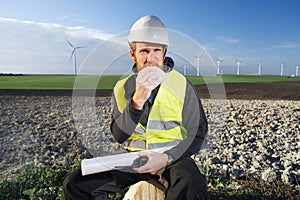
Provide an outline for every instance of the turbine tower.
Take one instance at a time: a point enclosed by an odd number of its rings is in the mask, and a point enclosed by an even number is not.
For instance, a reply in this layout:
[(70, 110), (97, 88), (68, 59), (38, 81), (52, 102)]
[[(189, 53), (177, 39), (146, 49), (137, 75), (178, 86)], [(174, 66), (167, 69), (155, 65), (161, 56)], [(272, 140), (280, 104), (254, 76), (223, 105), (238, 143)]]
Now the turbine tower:
[(284, 67), (284, 63), (283, 61), (280, 67), (281, 69), (281, 76), (283, 76)]
[(260, 61), (258, 65), (258, 75), (261, 75), (262, 61)]
[(237, 65), (237, 75), (241, 74), (240, 73), (240, 63), (242, 63), (242, 61), (238, 60), (236, 61)]
[(197, 76), (200, 76), (200, 59), (204, 54), (206, 52), (204, 52), (199, 56), (201, 57), (195, 56), (194, 56), (197, 62)]
[(217, 75), (221, 74), (220, 73), (220, 64), (223, 60), (217, 58)]
[(88, 46), (81, 46), (75, 47), (69, 40), (65, 38), (65, 39), (70, 46), (72, 48), (73, 48), (70, 58), (71, 61), (72, 57), (74, 57), (74, 74), (76, 77), (77, 73), (77, 69), (76, 64), (77, 63), (76, 58), (76, 50), (81, 48), (85, 48)]
[(296, 65), (296, 71), (295, 76), (298, 76), (298, 73), (299, 65)]
[(186, 67), (187, 68), (186, 64), (184, 64), (183, 69), (184, 76), (186, 76), (187, 71)]

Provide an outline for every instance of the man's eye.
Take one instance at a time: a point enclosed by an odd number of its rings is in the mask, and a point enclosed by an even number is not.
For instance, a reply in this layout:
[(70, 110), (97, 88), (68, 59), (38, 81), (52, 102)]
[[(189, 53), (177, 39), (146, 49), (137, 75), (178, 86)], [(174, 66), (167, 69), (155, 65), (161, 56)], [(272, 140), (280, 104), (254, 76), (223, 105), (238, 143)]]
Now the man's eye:
[(153, 51), (158, 52), (162, 51), (162, 49), (156, 49)]
[(139, 51), (142, 53), (149, 53), (149, 51), (145, 49)]

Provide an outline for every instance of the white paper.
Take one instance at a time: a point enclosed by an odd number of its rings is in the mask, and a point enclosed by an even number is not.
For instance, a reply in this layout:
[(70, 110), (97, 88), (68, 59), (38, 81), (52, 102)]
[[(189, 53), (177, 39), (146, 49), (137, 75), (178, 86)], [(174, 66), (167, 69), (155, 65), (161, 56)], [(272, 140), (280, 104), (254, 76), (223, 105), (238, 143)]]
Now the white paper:
[[(107, 171), (115, 169), (116, 166), (130, 166), (137, 157), (138, 159), (138, 152), (128, 152), (130, 153), (125, 153), (107, 156), (88, 159), (86, 159), (82, 160), (81, 165), (82, 174), (83, 176), (96, 173)], [(167, 147), (164, 147), (155, 149), (147, 150), (148, 151), (152, 151), (160, 153), (162, 153), (170, 149), (175, 146), (171, 146)]]

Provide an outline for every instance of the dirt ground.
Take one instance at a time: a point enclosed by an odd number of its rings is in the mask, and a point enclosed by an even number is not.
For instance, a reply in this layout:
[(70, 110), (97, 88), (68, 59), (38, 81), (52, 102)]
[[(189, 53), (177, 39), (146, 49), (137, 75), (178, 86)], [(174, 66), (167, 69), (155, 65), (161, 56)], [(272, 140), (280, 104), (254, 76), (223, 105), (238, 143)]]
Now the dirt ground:
[[(286, 82), (262, 83), (231, 83), (223, 84), (226, 92), (226, 99), (239, 99), (252, 100), (256, 99), (265, 100), (300, 100), (300, 81), (290, 81)], [(214, 86), (208, 87), (205, 85), (201, 85), (195, 87), (197, 91), (201, 98), (211, 98), (218, 93), (218, 89), (223, 88), (219, 86), (214, 87)], [(210, 94), (207, 88), (213, 88)], [(221, 89), (220, 93), (224, 93), (224, 88), (223, 91)]]
[[(197, 92), (201, 98), (225, 98), (229, 99), (262, 100), (275, 100), (273, 99), (282, 100), (300, 100), (300, 81), (291, 81), (287, 82), (261, 83), (229, 83), (222, 85), (206, 85), (194, 86)], [(71, 96), (73, 93), (73, 91), (63, 90), (0, 90), (0, 96), (11, 95), (40, 96), (38, 95), (49, 96)], [(83, 91), (77, 92), (81, 95), (112, 96), (112, 90), (99, 90), (97, 91)]]

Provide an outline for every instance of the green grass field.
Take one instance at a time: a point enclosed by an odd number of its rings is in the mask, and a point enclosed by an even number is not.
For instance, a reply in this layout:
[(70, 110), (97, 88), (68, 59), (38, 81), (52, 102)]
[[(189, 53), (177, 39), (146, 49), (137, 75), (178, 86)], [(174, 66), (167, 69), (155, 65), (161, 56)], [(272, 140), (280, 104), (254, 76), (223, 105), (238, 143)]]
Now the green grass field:
[[(83, 89), (93, 89), (97, 86), (97, 89), (112, 89), (117, 81), (121, 78), (121, 75), (97, 76), (77, 76), (77, 77), (70, 75), (25, 75), (21, 76), (0, 76), (0, 89), (37, 89), (70, 90), (74, 88)], [(254, 75), (224, 75), (220, 76), (209, 76), (205, 77), (189, 76), (186, 77), (191, 81), (193, 85), (198, 85), (212, 83), (257, 83), (266, 82), (289, 81), (300, 81), (300, 77), (277, 76), (271, 75), (260, 75), (262, 76)]]
[(186, 77), (191, 81), (193, 85), (198, 85), (210, 83), (219, 83), (220, 79), (223, 83), (257, 83), (285, 81), (300, 81), (300, 77), (277, 76), (273, 75), (224, 75), (220, 76), (214, 76), (204, 77), (190, 76)]

